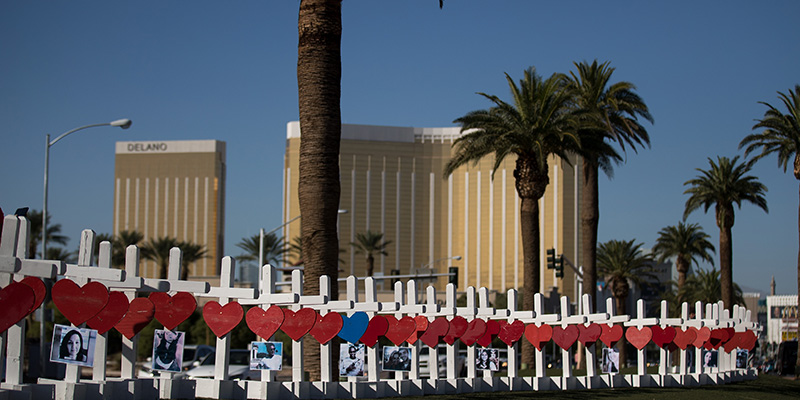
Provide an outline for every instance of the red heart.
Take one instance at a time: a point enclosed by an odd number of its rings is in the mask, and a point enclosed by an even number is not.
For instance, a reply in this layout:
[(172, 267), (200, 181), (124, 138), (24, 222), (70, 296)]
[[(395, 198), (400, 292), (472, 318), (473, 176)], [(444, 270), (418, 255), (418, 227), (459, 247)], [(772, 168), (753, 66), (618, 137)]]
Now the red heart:
[(222, 306), (216, 301), (210, 301), (203, 306), (203, 319), (215, 335), (219, 338), (223, 337), (237, 326), (241, 321), (244, 315), (243, 307), (237, 302), (230, 302)]
[(328, 312), (324, 317), (317, 313), (317, 321), (309, 332), (320, 344), (326, 344), (339, 333), (343, 326), (343, 319), (341, 315), (335, 312)]
[(630, 327), (625, 331), (625, 336), (631, 344), (635, 347), (640, 350), (644, 348), (648, 344), (652, 338), (652, 330), (648, 327), (643, 327), (639, 329), (635, 327)]
[(577, 340), (580, 335), (580, 332), (578, 327), (574, 325), (568, 325), (566, 328), (561, 326), (554, 326), (553, 331), (552, 337), (554, 342), (560, 347), (565, 350), (569, 349)]
[(150, 298), (138, 297), (132, 300), (129, 305), (128, 310), (124, 317), (116, 324), (115, 329), (130, 340), (144, 328), (148, 325), (153, 318), (155, 313), (155, 308)]
[(515, 320), (513, 323), (509, 323), (506, 321), (501, 321), (501, 326), (500, 330), (498, 334), (498, 338), (509, 346), (513, 346), (515, 343), (521, 339), (523, 335), (525, 330), (525, 326), (523, 322), (519, 320)]
[(0, 291), (0, 307), (3, 311), (0, 315), (0, 333), (4, 332), (10, 327), (14, 325), (27, 316), (36, 299), (34, 291), (28, 285), (18, 282), (12, 282)]
[(439, 317), (430, 323), (426, 331), (421, 335), (419, 339), (425, 344), (432, 348), (438, 345), (439, 338), (447, 334), (447, 332), (449, 329), (449, 323), (445, 317)]
[(259, 337), (269, 340), (280, 327), (284, 320), (284, 315), (282, 309), (276, 305), (272, 305), (266, 310), (255, 306), (247, 311), (245, 318), (246, 323), (250, 330)]
[(72, 281), (67, 279), (62, 279), (55, 283), (51, 291), (54, 303), (59, 310), (73, 325), (77, 326), (82, 324), (99, 313), (105, 306), (108, 301), (109, 294), (107, 288), (99, 282), (90, 282), (80, 287)]
[(87, 325), (92, 328), (97, 330), (99, 335), (102, 335), (114, 327), (124, 316), (128, 312), (129, 302), (128, 298), (124, 293), (113, 291), (109, 293), (109, 298), (105, 307), (96, 315), (87, 321)]
[(534, 324), (527, 325), (524, 333), (527, 340), (535, 347), (540, 351), (541, 351), (543, 347), (552, 337), (553, 331), (552, 327), (546, 324), (542, 324), (541, 326), (537, 326)]
[(623, 330), (622, 326), (618, 325), (613, 325), (601, 324), (602, 332), (600, 336), (600, 340), (608, 347), (612, 347), (622, 338), (623, 334)]
[(744, 332), (734, 332), (734, 333), (728, 341), (722, 346), (725, 352), (729, 353), (734, 350), (741, 345), (743, 337)]
[(703, 348), (705, 344), (710, 338), (711, 334), (711, 330), (707, 327), (697, 328), (691, 327), (689, 328), (696, 331), (696, 338), (692, 344), (695, 348)]
[(317, 319), (317, 314), (315, 310), (310, 308), (302, 308), (296, 312), (288, 309), (283, 309), (284, 319), (281, 328), (287, 335), (295, 341), (299, 341), (302, 337), (312, 329)]
[(366, 330), (360, 339), (360, 341), (369, 347), (374, 347), (378, 340), (380, 336), (385, 335), (389, 327), (389, 324), (385, 317), (381, 315), (376, 315), (370, 319)]
[(403, 317), (399, 320), (391, 315), (386, 315), (385, 317), (388, 323), (388, 329), (384, 336), (397, 346), (400, 346), (410, 335), (416, 331), (416, 323), (414, 319), (408, 316)]
[(708, 350), (717, 349), (724, 343), (729, 339), (729, 332), (725, 329), (713, 329), (711, 333), (709, 340), (705, 343), (704, 347)]
[(21, 280), (20, 282), (30, 287), (34, 292), (35, 296), (35, 300), (34, 304), (29, 312), (30, 313), (41, 306), (46, 297), (47, 293), (47, 289), (45, 285), (41, 279), (37, 277), (29, 276)]
[(592, 323), (588, 326), (581, 324), (576, 325), (580, 331), (578, 340), (586, 346), (594, 344), (600, 337), (602, 333), (602, 329), (600, 325)]
[(694, 342), (697, 337), (697, 330), (690, 327), (685, 330), (680, 329), (676, 329), (676, 334), (673, 342), (677, 348), (684, 350), (690, 345)]
[(410, 344), (415, 344), (421, 334), (425, 332), (428, 328), (429, 324), (427, 317), (419, 315), (414, 318), (416, 326), (416, 331), (414, 332), (408, 337), (407, 342)]
[(469, 322), (466, 331), (461, 335), (460, 339), (464, 344), (468, 346), (472, 346), (481, 336), (483, 336), (487, 328), (486, 321), (476, 318)]
[(658, 326), (654, 326), (651, 328), (652, 332), (652, 340), (658, 347), (662, 348), (673, 341), (676, 335), (676, 331), (674, 327), (668, 326), (664, 328)]
[(152, 302), (155, 308), (155, 319), (163, 324), (167, 330), (172, 330), (189, 317), (196, 310), (197, 306), (196, 300), (190, 293), (184, 292), (179, 292), (172, 296), (166, 293), (160, 292), (154, 292), (149, 295), (149, 298)]
[(492, 341), (493, 337), (499, 333), (500, 329), (500, 324), (495, 320), (488, 320), (485, 333), (475, 342), (481, 346), (486, 347), (490, 346)]
[(749, 330), (748, 330), (744, 332), (744, 336), (742, 344), (742, 349), (751, 350), (754, 348), (757, 340), (757, 337), (753, 331)]
[(451, 320), (449, 322), (449, 328), (447, 333), (443, 339), (447, 344), (451, 345), (459, 338), (465, 333), (468, 327), (468, 323), (466, 319), (460, 316), (456, 316)]

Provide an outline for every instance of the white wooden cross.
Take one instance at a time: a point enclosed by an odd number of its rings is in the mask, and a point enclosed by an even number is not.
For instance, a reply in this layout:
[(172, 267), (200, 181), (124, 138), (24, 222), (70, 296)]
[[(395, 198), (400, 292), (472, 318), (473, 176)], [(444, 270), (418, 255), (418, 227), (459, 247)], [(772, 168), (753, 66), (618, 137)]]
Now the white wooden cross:
[[(99, 268), (96, 266), (90, 266), (94, 251), (95, 231), (88, 229), (82, 231), (78, 257), (78, 265), (67, 264), (64, 273), (64, 277), (72, 280), (79, 286), (83, 286), (91, 280), (100, 279), (105, 280), (122, 281), (125, 277), (125, 271), (117, 269), (105, 268)], [(81, 367), (73, 364), (67, 364), (64, 381), (74, 383), (80, 381), (80, 375)], [(99, 362), (104, 364), (105, 357), (101, 359), (95, 359), (95, 363)], [(104, 371), (99, 374), (105, 375)], [(81, 327), (85, 325), (81, 323)]]
[[(474, 286), (468, 286), (465, 293), (466, 301), (466, 307), (458, 307), (456, 311), (458, 315), (463, 316), (469, 323), (476, 318), (478, 311), (475, 303), (476, 291)], [(467, 355), (466, 359), (467, 371), (467, 379), (471, 381), (476, 377), (476, 344), (474, 343), (467, 347)]]
[[(561, 320), (561, 315), (557, 314), (544, 314), (544, 299), (541, 293), (534, 293), (533, 312), (533, 320), (529, 321), (539, 327), (545, 324), (552, 324)], [(544, 361), (545, 356), (544, 352), (534, 348), (535, 368), (536, 378), (545, 378), (546, 369)]]
[[(583, 294), (581, 297), (583, 314), (587, 320), (587, 324), (604, 322), (609, 320), (610, 315), (608, 312), (598, 313), (592, 313), (594, 303), (590, 294)], [(586, 383), (588, 388), (591, 388), (592, 382), (592, 378), (597, 375), (596, 366), (596, 342), (593, 342), (585, 347), (586, 373), (588, 378)]]
[[(519, 349), (519, 342), (515, 342), (513, 346), (508, 346), (507, 351), (507, 377), (511, 379), (509, 385), (513, 384), (513, 379), (517, 377), (519, 367), (517, 363), (517, 356)], [(518, 306), (518, 301), (517, 292), (514, 288), (507, 291), (507, 315), (508, 313), (507, 323), (510, 324), (516, 320), (515, 316)], [(532, 310), (525, 314), (533, 314)], [(524, 340), (524, 333), (523, 336), (520, 340)]]
[[(224, 306), (234, 299), (254, 299), (257, 295), (257, 289), (253, 288), (233, 288), (235, 265), (235, 261), (231, 256), (227, 256), (222, 259), (220, 277), (220, 287), (210, 287), (207, 293), (200, 293), (194, 294), (198, 297), (214, 297), (219, 299), (218, 302), (221, 306)], [(215, 371), (214, 378), (216, 381), (229, 380), (229, 375), (228, 367), (230, 352), (230, 340), (231, 332), (216, 340), (215, 363)], [(220, 388), (216, 384), (214, 388)]]
[[(641, 330), (645, 326), (650, 326), (658, 324), (658, 318), (645, 318), (645, 303), (643, 299), (639, 299), (637, 302), (637, 317), (624, 323), (624, 325), (629, 327), (634, 326)], [(646, 375), (645, 347), (637, 351), (638, 356), (637, 361), (637, 374), (639, 377)]]
[[(576, 315), (574, 316), (570, 315), (570, 302), (568, 296), (562, 296), (560, 299), (561, 317), (559, 323), (563, 328), (567, 328), (568, 325), (573, 325), (583, 323), (585, 323), (587, 319), (585, 315)], [(572, 353), (571, 348), (561, 350), (562, 358), (562, 389), (566, 389), (567, 383), (567, 379), (573, 377)]]
[[(418, 303), (419, 297), (416, 280), (407, 280), (406, 286), (407, 288), (407, 299), (406, 304), (401, 306), (400, 311), (406, 314), (415, 316), (418, 315), (424, 315), (426, 311), (426, 305)], [(414, 346), (411, 347), (411, 369), (409, 372), (409, 379), (416, 380), (420, 378), (419, 371), (419, 354), (421, 346), (421, 342), (418, 338)]]
[[(433, 322), (438, 316), (441, 316), (440, 311), (440, 307), (437, 302), (436, 294), (436, 290), (434, 286), (428, 286), (426, 290), (426, 308), (424, 314), (428, 318), (429, 322)], [(438, 386), (437, 382), (439, 378), (439, 368), (438, 345), (428, 350), (429, 357), (428, 364), (430, 374), (429, 378), (433, 387), (437, 387)]]
[[(456, 364), (459, 348), (459, 341), (457, 338), (452, 345), (448, 345), (446, 349), (447, 364), (446, 367), (446, 376), (448, 380), (453, 380), (458, 378), (456, 369), (457, 363)], [(451, 283), (446, 284), (445, 307), (441, 308), (441, 313), (447, 316), (451, 319), (458, 315), (456, 304), (456, 287)]]
[[(689, 309), (689, 305), (686, 301), (681, 304), (681, 316), (682, 322), (680, 329), (687, 330), (690, 326), (698, 329), (702, 327), (702, 321), (696, 314), (695, 318), (690, 318)], [(679, 375), (684, 376), (688, 374), (688, 365), (687, 358), (690, 350), (687, 345), (687, 349), (680, 349), (680, 358)]]
[[(659, 326), (663, 329), (669, 326), (676, 327), (682, 326), (683, 322), (683, 318), (670, 318), (668, 312), (668, 304), (666, 300), (661, 300), (661, 315), (659, 319)], [(659, 371), (659, 375), (663, 378), (667, 376), (670, 363), (670, 353), (668, 348), (662, 348), (659, 349), (660, 356)]]

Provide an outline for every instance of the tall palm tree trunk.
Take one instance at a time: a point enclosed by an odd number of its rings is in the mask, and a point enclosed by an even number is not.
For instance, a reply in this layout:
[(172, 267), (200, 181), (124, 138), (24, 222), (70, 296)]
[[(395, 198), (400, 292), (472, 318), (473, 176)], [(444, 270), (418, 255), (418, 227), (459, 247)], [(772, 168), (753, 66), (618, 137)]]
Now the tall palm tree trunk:
[[(301, 142), (299, 152), (299, 177), (298, 200), (302, 217), (301, 228), (305, 268), (304, 293), (312, 295), (319, 293), (319, 277), (326, 274), (331, 278), (331, 300), (338, 299), (338, 235), (336, 229), (336, 220), (340, 197), (339, 167), (338, 162), (341, 132), (341, 112), (340, 107), (341, 85), (341, 0), (301, 0), (298, 21), (298, 54), (297, 75)], [(320, 380), (319, 346), (313, 339), (309, 339), (304, 347), (305, 366), (312, 380)]]
[[(800, 246), (798, 246), (798, 253), (797, 274), (797, 278), (798, 300), (800, 303)], [(795, 175), (800, 181), (800, 155), (799, 153), (795, 160)], [(800, 371), (800, 351), (798, 351), (796, 363), (796, 367), (795, 372)], [(799, 202), (798, 211), (798, 230), (800, 233), (800, 204)], [(800, 338), (800, 324), (798, 324), (797, 338)], [(800, 199), (800, 193), (799, 196)]]
[[(540, 284), (539, 264), (540, 252), (538, 244), (540, 239), (539, 222), (539, 210), (538, 199), (522, 198), (520, 201), (520, 220), (521, 238), (523, 243), (534, 243), (538, 245), (534, 245), (523, 246), (523, 285), (522, 308), (525, 310), (533, 310), (534, 301), (533, 297), (535, 293), (539, 292)], [(523, 364), (533, 365), (534, 361), (534, 347), (527, 341), (522, 341), (521, 355)]]
[(580, 262), (583, 267), (583, 293), (590, 295), (594, 304), (596, 304), (597, 268), (596, 264), (597, 244), (597, 236), (599, 221), (599, 199), (598, 166), (597, 161), (584, 158), (583, 163), (583, 178), (581, 181), (581, 205), (580, 218), (581, 222), (580, 245), (581, 258)]
[(732, 257), (732, 227), (734, 223), (733, 209), (732, 205), (728, 206), (723, 206), (717, 205), (717, 223), (720, 229), (720, 243), (719, 247), (720, 265), (720, 274), (721, 296), (725, 308), (731, 310), (733, 305)]
[[(619, 351), (620, 359), (620, 367), (627, 367), (627, 342), (625, 336), (623, 335), (616, 345)], [(626, 303), (627, 298), (615, 297), (616, 309), (617, 315), (623, 315), (627, 314), (627, 310)]]
[(367, 276), (373, 276), (374, 270), (374, 257), (370, 252), (367, 257), (366, 259), (367, 263)]
[(678, 273), (678, 291), (685, 285), (687, 277), (689, 267), (689, 263), (684, 259), (683, 254), (678, 254), (676, 262), (676, 269)]
[[(539, 219), (539, 199), (543, 196), (549, 181), (547, 164), (545, 162), (543, 170), (539, 168), (535, 159), (518, 156), (514, 173), (516, 189), (520, 198), (520, 233), (523, 246), (523, 287), (522, 306), (524, 310), (533, 310), (534, 301), (533, 297), (540, 289), (540, 242)], [(523, 364), (532, 365), (534, 361), (534, 347), (528, 342), (523, 340), (521, 359)]]

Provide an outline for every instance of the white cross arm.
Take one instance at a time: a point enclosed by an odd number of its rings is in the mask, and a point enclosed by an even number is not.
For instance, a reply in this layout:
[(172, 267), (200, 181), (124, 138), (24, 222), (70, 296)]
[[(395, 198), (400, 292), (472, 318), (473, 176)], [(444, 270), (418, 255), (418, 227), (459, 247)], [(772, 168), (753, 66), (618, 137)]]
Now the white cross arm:
[(125, 270), (106, 268), (101, 268), (94, 266), (79, 266), (77, 265), (67, 264), (63, 275), (66, 277), (73, 278), (82, 278), (115, 281), (119, 282), (125, 279)]
[(258, 293), (257, 289), (253, 288), (240, 288), (218, 287), (213, 287), (208, 290), (208, 292), (203, 294), (198, 294), (198, 296), (205, 297), (231, 298), (240, 299), (254, 299), (257, 297)]
[(0, 272), (12, 273), (16, 273), (27, 276), (34, 276), (44, 278), (51, 278), (64, 273), (66, 263), (62, 261), (52, 260), (28, 260), (10, 256), (0, 256)]
[(238, 302), (243, 305), (255, 305), (272, 304), (283, 305), (296, 304), (299, 302), (300, 296), (295, 293), (288, 293), (266, 294), (262, 293), (258, 298), (252, 299), (242, 299)]

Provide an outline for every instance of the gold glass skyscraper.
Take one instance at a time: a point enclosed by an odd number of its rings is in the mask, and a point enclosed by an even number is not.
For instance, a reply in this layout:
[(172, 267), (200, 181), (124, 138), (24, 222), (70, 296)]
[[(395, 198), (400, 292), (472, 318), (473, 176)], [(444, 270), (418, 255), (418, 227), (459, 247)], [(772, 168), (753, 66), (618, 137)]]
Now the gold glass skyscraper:
[[(144, 241), (169, 237), (203, 246), (207, 256), (188, 266), (188, 278), (198, 280), (218, 280), (220, 259), (224, 256), (224, 218), (226, 149), (225, 142), (213, 140), (191, 141), (116, 142), (113, 234), (117, 235), (122, 231), (138, 231), (144, 235)], [(158, 266), (151, 261), (141, 260), (140, 275), (144, 277), (158, 277)]]
[[(458, 290), (473, 286), (504, 292), (511, 288), (521, 289), (523, 275), (522, 252), (519, 223), (519, 202), (515, 187), (513, 174), (515, 159), (508, 157), (493, 174), (491, 157), (458, 169), (449, 177), (443, 175), (444, 166), (451, 157), (453, 141), (460, 135), (460, 128), (419, 128), (355, 125), (343, 124), (340, 150), (341, 208), (350, 211), (339, 216), (339, 232), (343, 275), (365, 276), (366, 267), (365, 255), (356, 254), (351, 243), (356, 241), (356, 234), (369, 231), (383, 233), (386, 240), (391, 240), (387, 256), (377, 255), (375, 262), (375, 276), (388, 275), (395, 269), (401, 274), (434, 272), (443, 274), (451, 266), (458, 267)], [(572, 159), (569, 163), (553, 157), (550, 162), (550, 185), (540, 203), (541, 293), (556, 285), (561, 293), (573, 297), (576, 291), (575, 276), (570, 267), (565, 266), (563, 279), (556, 278), (553, 270), (546, 269), (545, 249), (552, 248), (578, 265), (578, 242), (579, 158)], [(283, 222), (300, 215), (297, 196), (300, 129), (298, 121), (287, 124), (287, 143), (285, 161)], [(284, 227), (284, 236), (289, 240), (300, 235), (300, 219)], [(449, 280), (442, 278), (437, 281), (442, 286)]]

